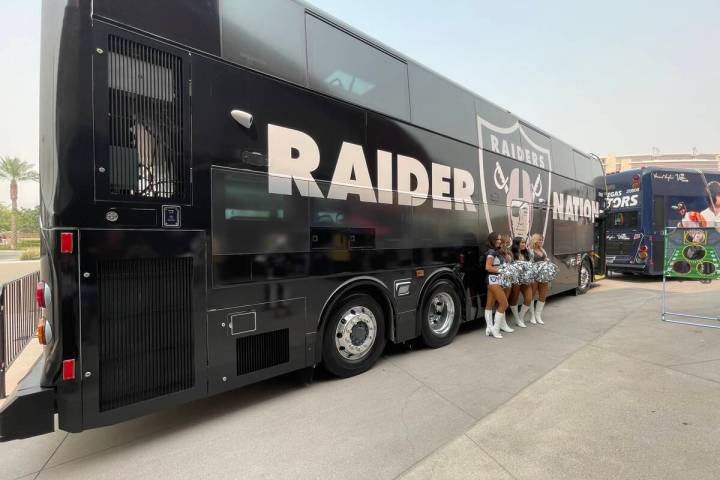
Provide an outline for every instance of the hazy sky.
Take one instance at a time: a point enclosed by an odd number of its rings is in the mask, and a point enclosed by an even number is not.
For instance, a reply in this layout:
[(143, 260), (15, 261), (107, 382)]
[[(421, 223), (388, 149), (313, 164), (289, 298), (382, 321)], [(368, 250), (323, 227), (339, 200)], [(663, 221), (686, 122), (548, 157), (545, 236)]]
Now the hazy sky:
[[(694, 146), (701, 152), (720, 153), (720, 0), (606, 0), (602, 2), (583, 0), (517, 0), (510, 2), (475, 0), (365, 0), (356, 3), (345, 0), (310, 0), (313, 4), (566, 141), (583, 150), (603, 155), (610, 153), (649, 153), (654, 146), (662, 152), (689, 152)], [(0, 155), (18, 156), (36, 164), (38, 153), (38, 96), (40, 0), (0, 0)], [(21, 203), (25, 206), (37, 205), (37, 185), (30, 183), (21, 185)], [(0, 202), (9, 201), (7, 183), (0, 183)]]

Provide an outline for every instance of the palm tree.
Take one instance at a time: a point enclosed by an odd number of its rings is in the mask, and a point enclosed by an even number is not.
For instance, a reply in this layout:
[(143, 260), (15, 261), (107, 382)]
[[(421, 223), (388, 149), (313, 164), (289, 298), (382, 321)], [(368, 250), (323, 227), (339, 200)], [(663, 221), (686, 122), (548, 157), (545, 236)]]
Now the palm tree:
[(11, 239), (11, 248), (16, 248), (17, 244), (17, 227), (16, 222), (18, 189), (18, 182), (23, 181), (38, 181), (39, 177), (32, 164), (21, 160), (15, 157), (2, 157), (0, 160), (0, 178), (5, 179), (10, 181), (11, 217), (11, 228), (12, 232)]

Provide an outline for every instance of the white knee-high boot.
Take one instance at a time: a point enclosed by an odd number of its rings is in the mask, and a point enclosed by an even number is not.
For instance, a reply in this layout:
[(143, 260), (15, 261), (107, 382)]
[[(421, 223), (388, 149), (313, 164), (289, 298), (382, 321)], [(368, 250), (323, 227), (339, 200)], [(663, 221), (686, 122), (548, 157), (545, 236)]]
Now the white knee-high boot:
[(530, 316), (530, 320), (529, 320), (531, 324), (537, 324), (536, 317), (535, 301), (532, 301), (530, 306), (529, 309)]
[(514, 328), (513, 330), (508, 324), (506, 318), (506, 313), (498, 314), (496, 312), (496, 322), (500, 321), (499, 322), (498, 328), (504, 332), (510, 333), (514, 332)]
[(503, 338), (499, 333), (499, 328), (494, 324), (493, 319), (493, 311), (486, 309), (485, 312), (486, 328), (486, 332), (485, 332), (487, 336), (492, 336), (496, 338)]
[(500, 313), (496, 311), (495, 313), (492, 332), (492, 336), (495, 338), (503, 338), (501, 331), (501, 327), (505, 321), (505, 313)]
[(527, 313), (530, 309), (530, 307), (526, 305), (522, 305), (521, 309), (520, 310), (519, 316), (516, 320), (517, 326), (522, 328), (526, 328), (526, 324), (524, 323), (524, 319)]
[(492, 334), (493, 322), (493, 311), (489, 309), (485, 309), (484, 314), (484, 318), (486, 322), (486, 335), (489, 336)]
[(537, 303), (535, 311), (535, 318), (538, 324), (544, 324), (543, 319), (542, 321), (541, 315), (545, 305), (545, 302), (542, 302), (538, 300)]
[(516, 305), (514, 305), (509, 307), (514, 319), (517, 324), (518, 321), (518, 306)]

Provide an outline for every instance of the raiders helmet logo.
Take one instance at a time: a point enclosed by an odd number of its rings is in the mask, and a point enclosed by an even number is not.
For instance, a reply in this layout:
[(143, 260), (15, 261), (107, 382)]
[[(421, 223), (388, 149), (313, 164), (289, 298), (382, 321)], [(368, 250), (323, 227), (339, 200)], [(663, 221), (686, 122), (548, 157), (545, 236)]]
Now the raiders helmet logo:
[[(480, 143), (479, 156), (481, 179), (481, 192), (489, 231), (498, 231), (509, 232), (511, 236), (526, 238), (533, 233), (546, 233), (550, 210), (547, 208), (551, 186), (550, 170), (551, 166), (550, 150), (539, 145), (531, 138), (518, 121), (510, 127), (498, 127), (478, 117), (478, 124)], [(505, 205), (506, 218), (492, 217), (488, 204)]]

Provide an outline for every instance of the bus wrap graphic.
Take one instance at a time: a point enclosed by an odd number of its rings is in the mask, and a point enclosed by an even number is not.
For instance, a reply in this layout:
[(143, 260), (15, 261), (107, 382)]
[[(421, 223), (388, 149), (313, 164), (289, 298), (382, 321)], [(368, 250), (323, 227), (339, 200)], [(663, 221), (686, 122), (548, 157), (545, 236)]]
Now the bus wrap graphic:
[(666, 229), (665, 256), (664, 272), (666, 277), (706, 280), (720, 279), (720, 254), (718, 250), (720, 246), (720, 232), (714, 229), (684, 228)]
[[(528, 237), (531, 233), (540, 232), (545, 236), (551, 209), (540, 210), (539, 216), (534, 207), (549, 205), (551, 186), (551, 167), (550, 150), (534, 142), (517, 120), (511, 127), (498, 127), (478, 116), (479, 158), (482, 200), (489, 230), (509, 231), (512, 236)], [(493, 224), (493, 217), (489, 211), (489, 202), (507, 206), (507, 225)], [(516, 165), (500, 160), (501, 156), (517, 160)]]

